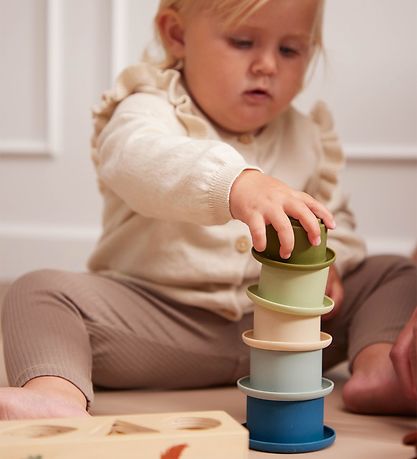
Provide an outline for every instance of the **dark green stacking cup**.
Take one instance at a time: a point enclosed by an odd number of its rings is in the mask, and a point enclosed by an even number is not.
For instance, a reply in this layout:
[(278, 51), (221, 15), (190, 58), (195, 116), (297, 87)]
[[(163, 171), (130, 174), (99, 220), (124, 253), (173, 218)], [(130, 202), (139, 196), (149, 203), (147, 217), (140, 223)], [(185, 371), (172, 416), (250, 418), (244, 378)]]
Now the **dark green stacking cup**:
[(271, 225), (267, 225), (266, 228), (267, 246), (265, 251), (258, 253), (268, 259), (282, 262), (292, 264), (310, 265), (326, 262), (327, 229), (321, 219), (318, 219), (321, 232), (321, 242), (319, 246), (313, 246), (308, 239), (305, 229), (303, 228), (298, 220), (290, 218), (294, 233), (295, 240), (294, 247), (290, 257), (286, 259), (281, 258), (279, 253), (280, 247), (280, 242), (275, 228)]

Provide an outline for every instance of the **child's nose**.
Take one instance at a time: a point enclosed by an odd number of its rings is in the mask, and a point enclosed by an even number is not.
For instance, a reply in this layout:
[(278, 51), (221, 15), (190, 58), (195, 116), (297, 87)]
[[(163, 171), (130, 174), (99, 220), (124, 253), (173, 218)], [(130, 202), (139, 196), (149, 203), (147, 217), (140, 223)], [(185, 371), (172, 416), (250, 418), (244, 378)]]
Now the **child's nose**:
[(252, 72), (256, 75), (260, 74), (264, 75), (271, 76), (275, 74), (277, 70), (277, 57), (275, 52), (265, 51), (266, 52), (259, 53), (254, 60), (251, 67)]

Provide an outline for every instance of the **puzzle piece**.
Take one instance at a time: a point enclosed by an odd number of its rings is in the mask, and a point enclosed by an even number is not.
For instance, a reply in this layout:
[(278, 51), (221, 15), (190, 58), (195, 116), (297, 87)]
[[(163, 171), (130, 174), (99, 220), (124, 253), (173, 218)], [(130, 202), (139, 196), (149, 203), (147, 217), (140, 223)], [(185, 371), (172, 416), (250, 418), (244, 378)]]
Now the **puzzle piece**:
[(101, 416), (86, 418), (72, 418), (7, 421), (0, 421), (0, 457), (10, 459), (73, 459), (90, 459), (95, 456), (104, 459), (112, 459), (119, 457), (126, 459), (211, 459), (215, 458), (240, 459), (248, 459), (248, 431), (226, 413), (222, 411), (198, 412), (165, 413), (137, 415)]

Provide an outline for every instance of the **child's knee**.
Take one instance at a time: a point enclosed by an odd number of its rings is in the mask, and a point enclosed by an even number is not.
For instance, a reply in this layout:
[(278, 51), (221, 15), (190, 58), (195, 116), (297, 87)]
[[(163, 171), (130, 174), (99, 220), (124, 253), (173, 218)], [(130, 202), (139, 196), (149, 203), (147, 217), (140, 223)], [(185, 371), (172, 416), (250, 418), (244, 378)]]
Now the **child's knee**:
[(15, 298), (32, 291), (42, 290), (46, 287), (50, 289), (52, 287), (57, 276), (60, 272), (55, 270), (49, 269), (43, 269), (27, 273), (20, 277), (15, 281), (11, 285), (7, 292), (4, 302), (7, 303)]
[(408, 275), (412, 278), (417, 279), (417, 267), (415, 263), (409, 258), (404, 256), (398, 255), (376, 255), (368, 258), (368, 262), (374, 267), (375, 271), (380, 271), (384, 272), (388, 274), (390, 273), (395, 275), (400, 274)]
[(65, 272), (51, 269), (44, 269), (27, 273), (16, 280), (9, 288), (4, 299), (1, 310), (1, 321), (4, 327), (5, 321), (21, 308), (36, 303), (35, 299), (40, 295), (56, 292), (59, 288), (59, 285), (62, 281), (62, 276)]

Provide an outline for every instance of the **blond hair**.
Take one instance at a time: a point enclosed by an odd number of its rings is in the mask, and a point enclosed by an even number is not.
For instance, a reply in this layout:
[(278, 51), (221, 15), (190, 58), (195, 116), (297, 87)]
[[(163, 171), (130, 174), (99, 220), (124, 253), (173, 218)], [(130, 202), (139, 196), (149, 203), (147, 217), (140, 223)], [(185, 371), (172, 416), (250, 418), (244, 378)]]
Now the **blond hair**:
[[(161, 0), (155, 17), (154, 24), (155, 34), (157, 43), (160, 44), (163, 49), (165, 56), (162, 61), (157, 64), (164, 69), (177, 67), (180, 63), (169, 51), (159, 33), (158, 26), (158, 20), (161, 13), (167, 9), (171, 9), (186, 17), (197, 11), (203, 11), (217, 15), (225, 27), (236, 25), (242, 23), (259, 9), (271, 0)], [(324, 8), (324, 0), (319, 0), (318, 9), (314, 26), (313, 39), (314, 54), (317, 55), (323, 48), (323, 39), (322, 35)], [(151, 60), (150, 55), (145, 53), (146, 60)]]

